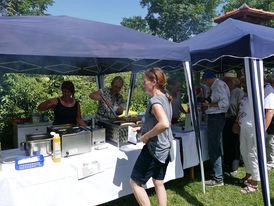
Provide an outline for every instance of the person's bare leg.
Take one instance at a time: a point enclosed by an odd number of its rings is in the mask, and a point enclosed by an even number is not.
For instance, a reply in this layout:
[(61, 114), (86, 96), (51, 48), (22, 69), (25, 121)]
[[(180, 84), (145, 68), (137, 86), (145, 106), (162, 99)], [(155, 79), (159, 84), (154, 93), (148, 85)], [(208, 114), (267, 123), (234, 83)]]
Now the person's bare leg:
[(140, 206), (150, 206), (150, 201), (146, 192), (144, 188), (139, 184), (134, 181), (135, 180), (130, 179), (130, 184), (133, 190), (134, 195), (137, 201)]
[(258, 185), (258, 181), (256, 181), (252, 179), (250, 182), (251, 185), (257, 187)]
[(166, 206), (167, 204), (167, 196), (165, 188), (164, 183), (162, 180), (158, 180), (152, 179), (153, 181), (154, 187), (155, 185), (155, 190), (158, 202), (158, 206)]
[(252, 175), (250, 173), (246, 173), (245, 177), (244, 177), (240, 179), (239, 178), (239, 183), (241, 183), (242, 184), (247, 182), (251, 180), (252, 179)]

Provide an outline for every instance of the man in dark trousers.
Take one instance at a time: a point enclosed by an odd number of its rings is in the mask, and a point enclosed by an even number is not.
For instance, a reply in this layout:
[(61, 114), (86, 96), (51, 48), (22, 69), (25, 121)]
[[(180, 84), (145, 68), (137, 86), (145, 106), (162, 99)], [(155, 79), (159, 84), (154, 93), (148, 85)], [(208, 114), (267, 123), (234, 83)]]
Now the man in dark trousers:
[(224, 127), (225, 123), (225, 114), (229, 107), (230, 91), (226, 83), (220, 79), (216, 78), (215, 74), (211, 71), (206, 71), (202, 77), (203, 82), (209, 87), (211, 91), (210, 96), (207, 100), (202, 103), (202, 106), (207, 108), (205, 112), (208, 118), (207, 124), (208, 123), (207, 133), (208, 141), (208, 149), (211, 167), (210, 180), (204, 182), (206, 186), (220, 186), (224, 185), (223, 181), (222, 158), (222, 146), (221, 142), (222, 136), (222, 131)]

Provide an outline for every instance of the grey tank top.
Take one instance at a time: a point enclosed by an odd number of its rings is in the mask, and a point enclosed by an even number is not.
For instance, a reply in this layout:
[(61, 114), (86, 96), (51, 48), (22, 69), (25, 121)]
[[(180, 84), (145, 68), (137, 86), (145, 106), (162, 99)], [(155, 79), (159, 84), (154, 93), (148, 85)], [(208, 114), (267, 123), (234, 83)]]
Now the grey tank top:
[(170, 141), (174, 139), (173, 138), (171, 128), (172, 108), (170, 102), (169, 102), (167, 97), (163, 95), (156, 95), (150, 99), (145, 115), (145, 121), (142, 126), (142, 135), (144, 134), (153, 128), (157, 123), (158, 122), (155, 116), (151, 113), (152, 105), (155, 104), (160, 104), (163, 108), (168, 118), (169, 122), (169, 128), (160, 134), (154, 137), (150, 138), (149, 143), (148, 141), (147, 146), (150, 152), (156, 159), (162, 163), (166, 163), (165, 162), (169, 155), (170, 145)]

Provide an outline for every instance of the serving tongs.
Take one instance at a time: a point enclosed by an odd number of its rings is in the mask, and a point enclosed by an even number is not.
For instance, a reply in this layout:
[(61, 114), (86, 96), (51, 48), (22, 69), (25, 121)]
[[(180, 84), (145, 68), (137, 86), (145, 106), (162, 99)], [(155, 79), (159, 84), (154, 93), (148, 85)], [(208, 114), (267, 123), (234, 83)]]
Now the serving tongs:
[(101, 96), (102, 98), (105, 103), (114, 115), (116, 118), (117, 116), (117, 115), (113, 108), (107, 105), (107, 103), (105, 98), (102, 94)]

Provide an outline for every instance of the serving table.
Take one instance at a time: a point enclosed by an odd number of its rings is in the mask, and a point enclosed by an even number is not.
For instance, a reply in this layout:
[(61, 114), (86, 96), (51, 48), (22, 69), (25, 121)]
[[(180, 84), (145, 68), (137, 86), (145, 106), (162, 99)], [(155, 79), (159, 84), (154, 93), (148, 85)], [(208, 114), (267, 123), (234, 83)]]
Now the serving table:
[[(190, 168), (191, 168), (198, 165), (199, 163), (198, 151), (197, 148), (195, 135), (194, 131), (187, 131), (187, 132), (178, 127), (173, 127), (175, 128), (172, 128), (173, 135), (177, 138), (181, 138), (181, 142), (183, 150), (183, 169)], [(202, 155), (203, 161), (209, 160), (208, 149), (207, 128), (207, 126), (201, 124), (200, 131)]]
[[(0, 171), (0, 206), (16, 206), (19, 205), (38, 206), (55, 206), (63, 205), (70, 206), (81, 205), (81, 206), (102, 204), (129, 194), (133, 194), (129, 183), (130, 175), (135, 162), (143, 146), (143, 142), (136, 145), (129, 144), (118, 148), (110, 143), (106, 143), (107, 148), (100, 150), (93, 150), (88, 153), (62, 158), (61, 163), (54, 163), (50, 157), (45, 157), (44, 166), (36, 168), (24, 170), (16, 171), (14, 163), (6, 164), (2, 164), (2, 171)], [(164, 182), (183, 177), (184, 175), (183, 169), (191, 168), (199, 164), (195, 135), (194, 131), (186, 132), (174, 128), (173, 133), (177, 138), (181, 138), (181, 140), (176, 139), (173, 141), (175, 152), (175, 160), (169, 164)], [(79, 175), (79, 165), (89, 161), (97, 161), (100, 165), (100, 172), (82, 179), (78, 179)], [(206, 127), (201, 127), (201, 135), (203, 160), (208, 160), (206, 131)], [(2, 152), (2, 158), (24, 155), (24, 153), (18, 149), (6, 150)], [(182, 168), (180, 153), (180, 145), (183, 150), (183, 166)], [(145, 186), (147, 188), (153, 187), (151, 178)]]
[[(143, 146), (143, 142), (136, 145), (125, 145), (119, 148), (107, 142), (107, 149), (97, 150), (93, 150), (89, 153), (62, 158), (61, 163), (54, 163), (50, 157), (45, 158), (44, 166), (25, 170), (15, 170), (15, 163), (3, 164), (0, 173), (0, 206), (10, 206), (25, 205), (32, 206), (65, 205), (67, 206), (74, 205), (88, 206), (101, 204), (132, 193), (129, 181), (130, 175), (135, 162)], [(183, 171), (180, 160), (179, 149), (179, 141), (173, 140), (176, 156), (175, 160), (169, 164), (164, 182), (178, 178), (183, 177)], [(96, 161), (100, 164), (101, 172), (82, 179), (78, 179), (78, 165), (88, 161)], [(24, 154), (18, 149), (1, 151), (3, 159), (9, 156), (19, 156)], [(153, 187), (152, 181), (151, 180), (144, 186), (147, 188)]]
[[(181, 154), (181, 161), (184, 169), (190, 168), (190, 179), (194, 181), (194, 166), (197, 166), (199, 163), (198, 149), (197, 148), (195, 135), (194, 131), (184, 131), (183, 132), (182, 127), (174, 127), (172, 130), (174, 135), (176, 139), (180, 141), (181, 147), (180, 146)], [(208, 149), (208, 143), (206, 129), (207, 131), (207, 126), (203, 125), (202, 124), (200, 132), (201, 142), (202, 157), (203, 161), (209, 160)]]

